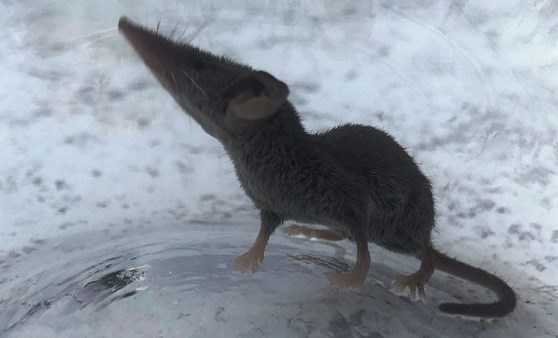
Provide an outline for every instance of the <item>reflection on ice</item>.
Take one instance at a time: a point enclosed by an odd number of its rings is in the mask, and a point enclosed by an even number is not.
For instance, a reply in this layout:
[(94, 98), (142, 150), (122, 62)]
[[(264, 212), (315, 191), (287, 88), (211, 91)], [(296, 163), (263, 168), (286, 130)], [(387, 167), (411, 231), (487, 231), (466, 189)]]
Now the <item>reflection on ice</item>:
[(361, 290), (341, 290), (330, 286), (324, 276), (326, 272), (348, 270), (354, 259), (354, 247), (346, 241), (332, 243), (288, 237), (279, 232), (273, 237), (260, 270), (255, 275), (243, 276), (233, 271), (230, 264), (249, 245), (257, 226), (190, 224), (117, 234), (89, 233), (46, 243), (9, 271), (0, 291), (1, 298), (0, 327), (7, 336), (24, 337), (39, 336), (73, 337), (77, 335), (142, 336), (200, 336), (204, 337), (233, 336), (347, 337), (434, 336), (475, 336), (488, 329), (495, 336), (504, 336), (513, 323), (505, 319), (489, 324), (462, 320), (441, 315), (435, 308), (441, 302), (460, 298), (465, 301), (478, 301), (487, 297), (487, 292), (452, 278), (436, 275), (428, 285), (426, 303), (414, 302), (391, 293), (387, 287), (394, 276), (404, 270), (411, 271), (418, 262), (373, 248), (372, 272)]

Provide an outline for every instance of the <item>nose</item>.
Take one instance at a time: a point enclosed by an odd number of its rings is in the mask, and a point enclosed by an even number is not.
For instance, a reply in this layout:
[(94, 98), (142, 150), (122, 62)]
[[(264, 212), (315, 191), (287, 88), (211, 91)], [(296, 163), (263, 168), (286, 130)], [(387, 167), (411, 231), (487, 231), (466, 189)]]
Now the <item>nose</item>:
[(118, 28), (145, 63), (158, 78), (166, 77), (172, 69), (177, 67), (181, 59), (181, 51), (180, 47), (170, 40), (156, 33), (137, 24), (125, 17), (121, 17), (118, 24)]

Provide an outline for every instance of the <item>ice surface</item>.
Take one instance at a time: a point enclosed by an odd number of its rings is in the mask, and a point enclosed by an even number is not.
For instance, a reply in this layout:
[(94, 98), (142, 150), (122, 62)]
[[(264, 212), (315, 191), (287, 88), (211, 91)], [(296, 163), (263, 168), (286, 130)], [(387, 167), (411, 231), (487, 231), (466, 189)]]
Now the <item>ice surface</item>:
[[(219, 336), (227, 330), (233, 335), (320, 336), (480, 336), (555, 337), (558, 293), (558, 111), (558, 3), (554, 1), (406, 1), (235, 2), (59, 1), (0, 1), (0, 249), (0, 332), (16, 336), (89, 336), (97, 329), (100, 336)], [(519, 292), (519, 306), (511, 316), (488, 324), (440, 316), (435, 306), (446, 297), (474, 300), (486, 292), (440, 274), (428, 286), (426, 304), (414, 304), (388, 293), (382, 285), (402, 270), (411, 273), (418, 263), (374, 248), (369, 282), (361, 291), (341, 291), (328, 287), (321, 273), (351, 264), (354, 250), (348, 242), (340, 244), (347, 252), (319, 242), (273, 236), (262, 272), (243, 279), (228, 268), (232, 258), (246, 250), (257, 233), (257, 216), (235, 179), (233, 168), (220, 145), (183, 114), (164, 92), (115, 29), (121, 14), (172, 35), (270, 72), (290, 85), (292, 102), (298, 107), (308, 130), (323, 130), (346, 121), (372, 124), (393, 134), (417, 159), (434, 184), (438, 213), (437, 247), (446, 252), (502, 276)]]
[[(178, 224), (174, 223), (117, 232), (84, 232), (77, 235), (49, 240), (28, 255), (4, 275), (6, 279), (0, 292), (4, 309), (0, 314), (0, 323), (6, 327), (7, 337), (86, 337), (95, 336), (118, 337), (136, 336), (143, 337), (324, 337), (328, 336), (343, 337), (498, 337), (523, 336), (538, 337), (548, 334), (548, 319), (538, 318), (534, 306), (523, 306), (509, 319), (490, 322), (480, 322), (442, 316), (435, 307), (442, 301), (468, 301), (479, 301), (492, 298), (487, 291), (467, 285), (459, 280), (436, 275), (427, 286), (428, 300), (425, 304), (394, 295), (386, 289), (396, 274), (416, 268), (416, 262), (377, 249), (373, 250), (375, 261), (373, 272), (361, 290), (342, 290), (331, 287), (324, 276), (326, 272), (348, 270), (355, 258), (351, 242), (332, 243), (321, 241), (309, 241), (277, 234), (258, 272), (246, 277), (231, 271), (231, 261), (250, 244), (252, 226), (236, 224)], [(538, 303), (537, 307), (552, 311), (552, 305)], [(550, 303), (549, 296), (539, 297)]]

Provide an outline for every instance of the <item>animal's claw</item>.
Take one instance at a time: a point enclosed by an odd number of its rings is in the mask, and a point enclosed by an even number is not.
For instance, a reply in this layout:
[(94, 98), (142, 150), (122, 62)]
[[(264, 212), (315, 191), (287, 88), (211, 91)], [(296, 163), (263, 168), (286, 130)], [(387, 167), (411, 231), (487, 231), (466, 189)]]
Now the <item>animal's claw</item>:
[(256, 253), (250, 249), (244, 254), (240, 256), (235, 260), (234, 265), (234, 269), (238, 271), (242, 274), (247, 274), (251, 270), (253, 274), (258, 271), (259, 265), (263, 260), (263, 253)]
[(394, 288), (396, 292), (400, 294), (404, 294), (407, 287), (409, 288), (409, 298), (414, 301), (420, 301), (424, 302), (426, 297), (424, 287), (424, 283), (420, 282), (413, 275), (407, 276), (401, 275), (396, 277), (392, 283), (392, 287)]

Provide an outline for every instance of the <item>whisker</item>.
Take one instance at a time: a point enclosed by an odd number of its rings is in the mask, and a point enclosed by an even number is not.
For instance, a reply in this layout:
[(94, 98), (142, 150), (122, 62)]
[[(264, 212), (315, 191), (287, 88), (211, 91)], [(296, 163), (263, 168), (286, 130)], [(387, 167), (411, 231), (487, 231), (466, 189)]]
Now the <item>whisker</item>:
[(97, 38), (89, 40), (89, 41), (82, 43), (85, 44), (89, 44), (105, 39), (113, 37), (109, 35), (105, 36), (101, 36)]
[(174, 83), (174, 91), (177, 91), (178, 88), (176, 80), (173, 72), (171, 70), (170, 73)]
[(196, 27), (196, 29), (188, 35), (188, 41), (192, 41), (206, 28), (212, 24), (214, 20), (210, 19), (209, 19), (207, 20), (206, 20)]
[(72, 48), (86, 46), (105, 39), (113, 37), (112, 31), (113, 32), (117, 30), (112, 28), (81, 36), (72, 41), (68, 41), (68, 45), (72, 47)]
[(85, 39), (91, 37), (93, 37), (101, 35), (108, 33), (113, 32), (117, 30), (117, 28), (110, 28), (108, 29), (102, 30), (86, 35), (83, 36), (78, 39)]
[(203, 90), (193, 79), (185, 70), (182, 70), (183, 74), (194, 84), (203, 95), (206, 98), (208, 98), (206, 94)]

